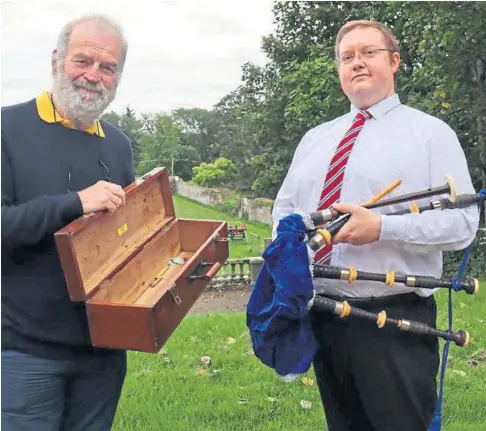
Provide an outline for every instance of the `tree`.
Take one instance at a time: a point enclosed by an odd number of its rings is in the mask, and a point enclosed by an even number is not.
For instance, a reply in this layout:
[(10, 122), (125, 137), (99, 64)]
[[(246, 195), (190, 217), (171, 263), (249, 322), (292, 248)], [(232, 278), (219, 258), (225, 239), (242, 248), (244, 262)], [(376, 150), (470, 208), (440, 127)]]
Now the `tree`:
[(122, 130), (125, 135), (130, 139), (132, 147), (135, 167), (137, 167), (140, 161), (140, 140), (143, 133), (142, 122), (136, 118), (135, 112), (128, 106), (127, 106), (124, 114), (121, 116), (113, 111), (104, 114), (101, 118), (106, 121)]
[(174, 121), (169, 115), (163, 114), (144, 115), (144, 127), (147, 132), (142, 135), (140, 140), (141, 154), (140, 163), (138, 166), (137, 173), (142, 174), (158, 166), (166, 166), (170, 167), (170, 174), (175, 175), (174, 168), (175, 160), (178, 159), (182, 150), (181, 141), (181, 126)]
[(192, 177), (192, 172), (193, 167), (197, 166), (201, 161), (196, 149), (190, 146), (181, 145), (178, 152), (178, 158), (174, 159), (174, 174), (181, 177), (184, 181), (190, 181)]
[(208, 162), (212, 160), (218, 155), (218, 151), (215, 140), (216, 133), (221, 126), (218, 121), (215, 114), (211, 111), (194, 107), (193, 109), (177, 109), (172, 114), (175, 121), (180, 124), (182, 129), (181, 142), (183, 145), (193, 147), (198, 153), (200, 160)]

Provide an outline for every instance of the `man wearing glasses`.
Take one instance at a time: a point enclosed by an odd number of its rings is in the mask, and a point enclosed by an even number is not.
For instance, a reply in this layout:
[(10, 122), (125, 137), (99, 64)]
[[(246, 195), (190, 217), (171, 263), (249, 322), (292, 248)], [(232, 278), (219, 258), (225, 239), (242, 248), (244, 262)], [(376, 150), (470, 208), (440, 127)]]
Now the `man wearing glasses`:
[[(400, 61), (398, 42), (389, 30), (378, 22), (356, 21), (345, 24), (338, 33), (335, 48), (341, 87), (351, 103), (349, 112), (332, 121), (321, 124), (306, 133), (296, 150), (289, 170), (275, 201), (273, 215), (275, 228), (280, 219), (297, 210), (310, 212), (334, 206), (337, 210), (353, 215), (332, 244), (316, 252), (315, 264), (328, 264), (346, 267), (352, 265), (358, 270), (382, 273), (392, 270), (398, 273), (442, 276), (442, 251), (463, 249), (473, 241), (480, 219), (476, 208), (439, 211), (388, 217), (384, 214), (404, 207), (368, 210), (358, 206), (398, 179), (402, 180), (402, 185), (389, 196), (402, 194), (444, 184), (444, 178), (448, 173), (454, 178), (458, 193), (474, 193), (464, 153), (453, 130), (441, 120), (402, 104), (394, 88)], [(439, 363), (438, 340), (410, 335), (387, 327), (378, 329), (374, 323), (360, 319), (346, 321), (333, 314), (314, 313), (311, 317), (319, 348), (314, 360), (314, 368), (329, 429), (335, 431), (426, 431), (432, 419), (437, 400), (436, 379)], [(313, 283), (317, 293), (372, 312), (386, 311), (389, 316), (419, 321), (436, 327), (436, 305), (432, 290), (416, 289), (396, 284), (391, 288), (382, 283), (317, 279)]]
[(2, 431), (87, 430), (99, 431), (111, 428), (126, 372), (126, 352), (95, 348), (91, 346), (84, 304), (70, 301), (54, 240), (54, 233), (70, 222), (84, 214), (99, 211), (115, 212), (125, 201), (124, 187), (134, 180), (132, 149), (128, 138), (119, 130), (98, 118), (114, 99), (126, 58), (127, 44), (120, 28), (106, 17), (90, 16), (68, 23), (62, 30), (52, 57), (53, 90), (27, 102), (2, 108), (2, 157), (1, 161), (2, 241)]

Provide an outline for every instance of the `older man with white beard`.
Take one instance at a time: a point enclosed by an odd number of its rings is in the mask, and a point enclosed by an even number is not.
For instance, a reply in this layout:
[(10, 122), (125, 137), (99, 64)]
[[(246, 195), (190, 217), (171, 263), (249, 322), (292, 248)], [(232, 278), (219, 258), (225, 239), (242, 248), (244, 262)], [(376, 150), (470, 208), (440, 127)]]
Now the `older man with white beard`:
[(126, 372), (126, 354), (122, 351), (94, 348), (91, 344), (84, 304), (70, 302), (54, 239), (55, 232), (79, 216), (96, 211), (116, 211), (125, 201), (124, 187), (134, 180), (132, 149), (128, 138), (119, 130), (98, 118), (114, 98), (126, 58), (127, 44), (120, 28), (109, 19), (101, 16), (88, 16), (67, 24), (60, 34), (52, 60), (53, 92), (45, 92), (35, 99), (14, 106), (2, 107), (1, 169), (2, 231), (2, 431), (86, 430), (99, 431), (111, 428)]

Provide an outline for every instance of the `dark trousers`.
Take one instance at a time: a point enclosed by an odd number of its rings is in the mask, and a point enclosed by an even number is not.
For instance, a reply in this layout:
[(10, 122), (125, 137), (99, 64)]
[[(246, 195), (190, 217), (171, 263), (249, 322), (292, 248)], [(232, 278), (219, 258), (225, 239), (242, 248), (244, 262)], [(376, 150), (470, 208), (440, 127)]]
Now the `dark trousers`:
[[(314, 360), (314, 369), (328, 426), (330, 431), (426, 431), (433, 417), (437, 399), (437, 387), (436, 380), (439, 364), (439, 345), (437, 337), (421, 336), (403, 332), (393, 327), (378, 328), (375, 322), (349, 316), (343, 319), (331, 313), (313, 312), (311, 316), (313, 327), (320, 346)], [(350, 305), (374, 312), (386, 311), (388, 317), (415, 320), (435, 327), (436, 315), (436, 303), (433, 297), (421, 298), (413, 294), (401, 295), (387, 301), (379, 300), (374, 302), (348, 301)]]
[(111, 428), (126, 372), (126, 352), (118, 352), (114, 355), (94, 357), (83, 356), (75, 359), (65, 360), (46, 359), (11, 350), (2, 351), (1, 378), (2, 406), (1, 422), (3, 431), (107, 431)]

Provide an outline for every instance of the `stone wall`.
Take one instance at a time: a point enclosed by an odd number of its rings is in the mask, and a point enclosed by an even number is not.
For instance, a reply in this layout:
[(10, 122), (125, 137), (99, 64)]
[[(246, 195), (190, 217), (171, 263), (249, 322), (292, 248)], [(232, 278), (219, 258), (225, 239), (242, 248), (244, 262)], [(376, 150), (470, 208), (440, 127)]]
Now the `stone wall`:
[[(223, 195), (219, 190), (203, 187), (185, 182), (176, 177), (171, 177), (171, 188), (173, 194), (178, 194), (187, 198), (201, 203), (207, 205), (215, 207), (220, 207), (224, 205), (224, 199)], [(239, 217), (252, 221), (260, 222), (265, 224), (272, 225), (272, 221), (271, 212), (273, 201), (269, 199), (258, 198), (253, 200), (242, 198), (240, 202)]]
[(177, 178), (172, 178), (171, 181), (172, 188), (172, 192), (209, 206), (215, 206), (223, 204), (223, 198), (221, 192), (215, 189), (207, 188), (194, 184), (190, 184), (181, 180)]
[(252, 221), (256, 221), (270, 225), (272, 225), (272, 217), (271, 212), (273, 201), (268, 199), (259, 198), (252, 200), (246, 198), (242, 198), (240, 205), (240, 211), (239, 216)]

